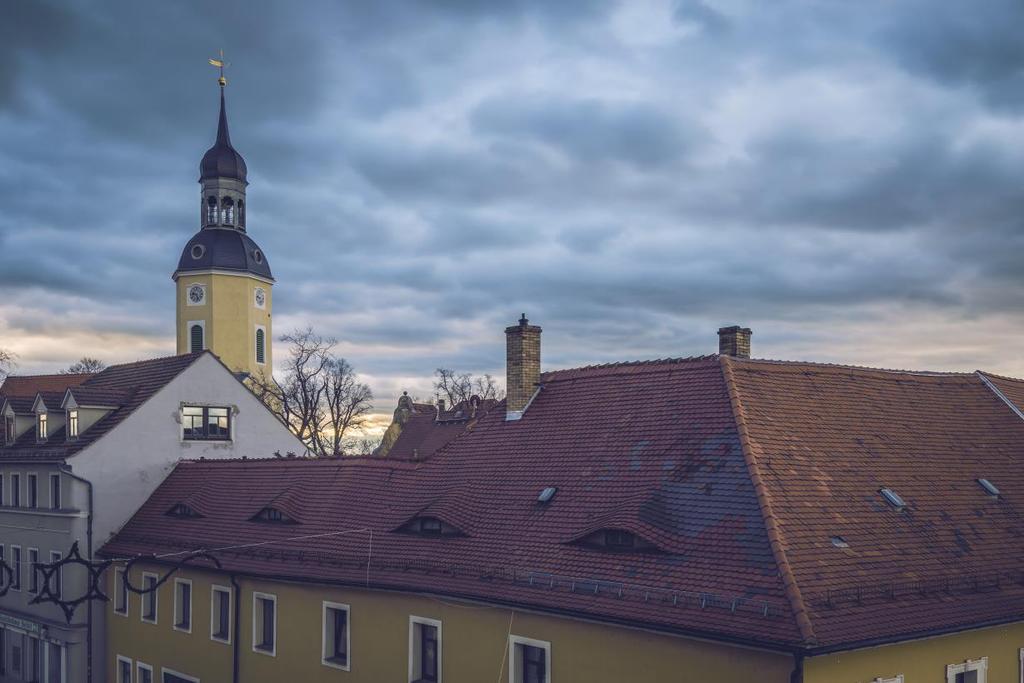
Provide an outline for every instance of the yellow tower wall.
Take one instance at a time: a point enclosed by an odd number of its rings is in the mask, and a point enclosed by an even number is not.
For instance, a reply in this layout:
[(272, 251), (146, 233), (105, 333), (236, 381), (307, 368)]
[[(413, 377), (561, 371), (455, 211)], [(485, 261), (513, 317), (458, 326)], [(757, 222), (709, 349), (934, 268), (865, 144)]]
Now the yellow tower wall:
[[(203, 321), (205, 325), (205, 344), (232, 370), (258, 375), (262, 373), (270, 374), (273, 366), (272, 297), (272, 283), (251, 276), (210, 272), (199, 274), (182, 274), (177, 279), (177, 354), (189, 352), (189, 321)], [(188, 304), (187, 291), (194, 283), (206, 286), (206, 299), (204, 305), (194, 306)], [(255, 349), (255, 333), (257, 326), (265, 327), (265, 364), (256, 364)], [(261, 309), (255, 305), (255, 291), (260, 286), (266, 293), (265, 307)]]

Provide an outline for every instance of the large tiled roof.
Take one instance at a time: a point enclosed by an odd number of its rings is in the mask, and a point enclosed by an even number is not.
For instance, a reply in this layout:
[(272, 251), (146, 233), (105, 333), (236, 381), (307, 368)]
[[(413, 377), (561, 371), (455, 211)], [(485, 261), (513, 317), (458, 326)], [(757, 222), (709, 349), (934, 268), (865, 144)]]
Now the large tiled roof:
[(33, 399), (40, 392), (63, 392), (70, 387), (77, 386), (94, 376), (88, 373), (74, 374), (32, 375), (10, 375), (0, 385), (0, 397), (28, 397)]
[[(506, 421), (501, 403), (425, 461), (382, 459), (192, 461), (181, 463), (104, 551), (117, 556), (245, 546), (216, 552), (226, 570), (457, 595), (667, 631), (809, 651), (904, 638), (1014, 618), (1024, 615), (1024, 554), (1016, 540), (1023, 530), (1016, 516), (1017, 497), (1024, 496), (1024, 475), (1015, 464), (1024, 453), (1024, 423), (977, 374), (931, 374), (709, 357), (590, 367), (543, 374), (542, 389), (519, 421)], [(576, 541), (607, 527), (631, 531), (656, 546), (658, 552), (614, 553), (585, 548)], [(465, 533), (455, 538), (424, 538), (397, 532), (413, 516), (434, 516)], [(276, 525), (249, 521), (254, 512), (278, 500), (300, 524)], [(174, 504), (193, 500), (202, 508), (203, 520), (171, 518), (165, 514)], [(877, 491), (889, 486), (908, 501), (903, 512), (888, 507)], [(998, 500), (985, 493), (975, 479), (988, 478), (1002, 490)], [(537, 494), (550, 485), (559, 489), (550, 503), (538, 503)]]
[[(71, 456), (93, 443), (115, 427), (153, 395), (195, 361), (204, 351), (111, 366), (98, 373), (79, 376), (73, 375), (39, 376), (47, 379), (39, 385), (47, 388), (39, 392), (50, 410), (61, 406), (65, 390), (70, 389), (73, 395), (81, 395), (113, 408), (75, 440), (67, 441), (64, 427), (54, 431), (44, 443), (37, 442), (34, 430), (26, 430), (13, 445), (0, 446), (0, 461), (32, 459), (58, 460)], [(70, 383), (62, 387), (51, 378), (74, 377)], [(31, 408), (36, 393), (31, 398), (17, 397), (18, 402), (28, 400), (27, 409), (19, 409), (20, 413)], [(7, 386), (6, 382), (0, 389), (0, 397)]]
[(388, 451), (387, 456), (392, 458), (421, 459), (427, 458), (453, 440), (465, 430), (473, 427), (478, 419), (498, 402), (493, 399), (487, 399), (473, 404), (469, 401), (463, 401), (440, 414), (432, 404), (413, 404), (399, 435)]

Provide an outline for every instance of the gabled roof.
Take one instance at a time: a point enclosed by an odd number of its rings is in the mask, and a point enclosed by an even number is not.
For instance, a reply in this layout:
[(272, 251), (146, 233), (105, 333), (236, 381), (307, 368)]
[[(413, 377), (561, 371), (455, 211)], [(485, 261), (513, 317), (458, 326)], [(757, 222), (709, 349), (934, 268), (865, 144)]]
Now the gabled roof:
[(426, 459), (446, 445), (467, 429), (471, 429), (477, 420), (498, 403), (495, 399), (477, 400), (462, 401), (442, 413), (431, 403), (412, 403), (407, 417), (397, 438), (387, 453), (388, 458)]
[[(975, 374), (916, 373), (812, 364), (705, 357), (579, 368), (542, 374), (542, 389), (519, 421), (506, 422), (501, 403), (424, 462), (389, 458), (239, 460), (182, 462), (104, 550), (108, 554), (156, 553), (261, 543), (260, 550), (217, 551), (226, 571), (439, 593), (696, 636), (812, 652), (904, 639), (1021, 618), (1024, 613), (1024, 549), (1017, 541), (1024, 530), (1015, 511), (1024, 501), (1024, 422)], [(303, 530), (248, 524), (253, 507), (297, 489), (304, 495), (288, 497), (303, 520)], [(657, 552), (604, 553), (575, 542), (600, 529), (625, 529), (656, 545)], [(201, 524), (165, 517), (164, 510), (200, 485), (230, 492), (209, 501), (209, 513)], [(466, 532), (464, 537), (427, 538), (393, 532), (418, 514), (434, 516)], [(894, 511), (878, 494), (889, 486), (906, 499), (906, 510)], [(977, 478), (989, 478), (1001, 491), (997, 499), (978, 486)], [(559, 489), (549, 503), (538, 503), (538, 494), (549, 485)], [(831, 538), (842, 537), (849, 547), (836, 547)]]
[(9, 375), (0, 386), (0, 396), (9, 397), (27, 397), (34, 398), (38, 392), (64, 392), (67, 388), (80, 385), (94, 376), (88, 372), (80, 374), (25, 375)]
[[(74, 455), (113, 429), (147, 400), (189, 366), (205, 351), (111, 366), (96, 374), (86, 375), (81, 381), (63, 388), (59, 393), (43, 393), (48, 409), (61, 408), (67, 390), (109, 398), (120, 397), (116, 407), (72, 441), (66, 441), (63, 427), (51, 433), (47, 441), (39, 444), (33, 430), (28, 430), (11, 446), (0, 446), (0, 461), (31, 459), (58, 460)], [(29, 404), (30, 408), (36, 397), (32, 397)]]

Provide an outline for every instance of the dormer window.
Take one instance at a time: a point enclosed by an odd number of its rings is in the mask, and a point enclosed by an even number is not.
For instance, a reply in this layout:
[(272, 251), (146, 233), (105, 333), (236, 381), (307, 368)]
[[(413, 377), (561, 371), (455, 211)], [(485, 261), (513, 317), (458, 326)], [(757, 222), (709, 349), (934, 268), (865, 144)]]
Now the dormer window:
[(413, 518), (398, 530), (403, 533), (413, 534), (425, 536), (436, 536), (445, 537), (460, 536), (464, 535), (462, 531), (451, 525), (435, 517), (427, 516)]
[(589, 547), (602, 550), (618, 552), (653, 551), (659, 550), (656, 546), (632, 532), (621, 529), (610, 528), (597, 531), (581, 539), (580, 544)]
[(40, 441), (46, 441), (48, 437), (47, 415), (45, 412), (37, 414), (37, 439)]
[(77, 409), (72, 409), (67, 411), (67, 422), (68, 426), (67, 433), (69, 439), (77, 439), (79, 434), (79, 414)]
[(196, 518), (203, 517), (195, 509), (183, 503), (178, 503), (168, 510), (166, 514), (168, 516), (180, 518)]
[(5, 416), (5, 441), (8, 446), (14, 443), (16, 436), (16, 429), (15, 418), (12, 416)]
[(252, 521), (286, 524), (293, 524), (298, 522), (279, 509), (271, 506), (269, 506), (260, 510), (252, 519)]

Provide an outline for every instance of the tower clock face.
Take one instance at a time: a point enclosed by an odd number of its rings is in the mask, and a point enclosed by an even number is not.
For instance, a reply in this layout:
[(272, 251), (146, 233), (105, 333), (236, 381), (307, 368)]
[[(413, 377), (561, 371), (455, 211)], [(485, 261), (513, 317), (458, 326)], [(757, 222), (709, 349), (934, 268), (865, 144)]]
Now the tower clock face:
[(264, 308), (266, 301), (266, 294), (264, 288), (256, 288), (254, 295), (255, 301), (255, 305), (260, 308)]
[(188, 290), (188, 299), (190, 304), (197, 305), (202, 304), (205, 299), (205, 288), (200, 285), (192, 285)]

